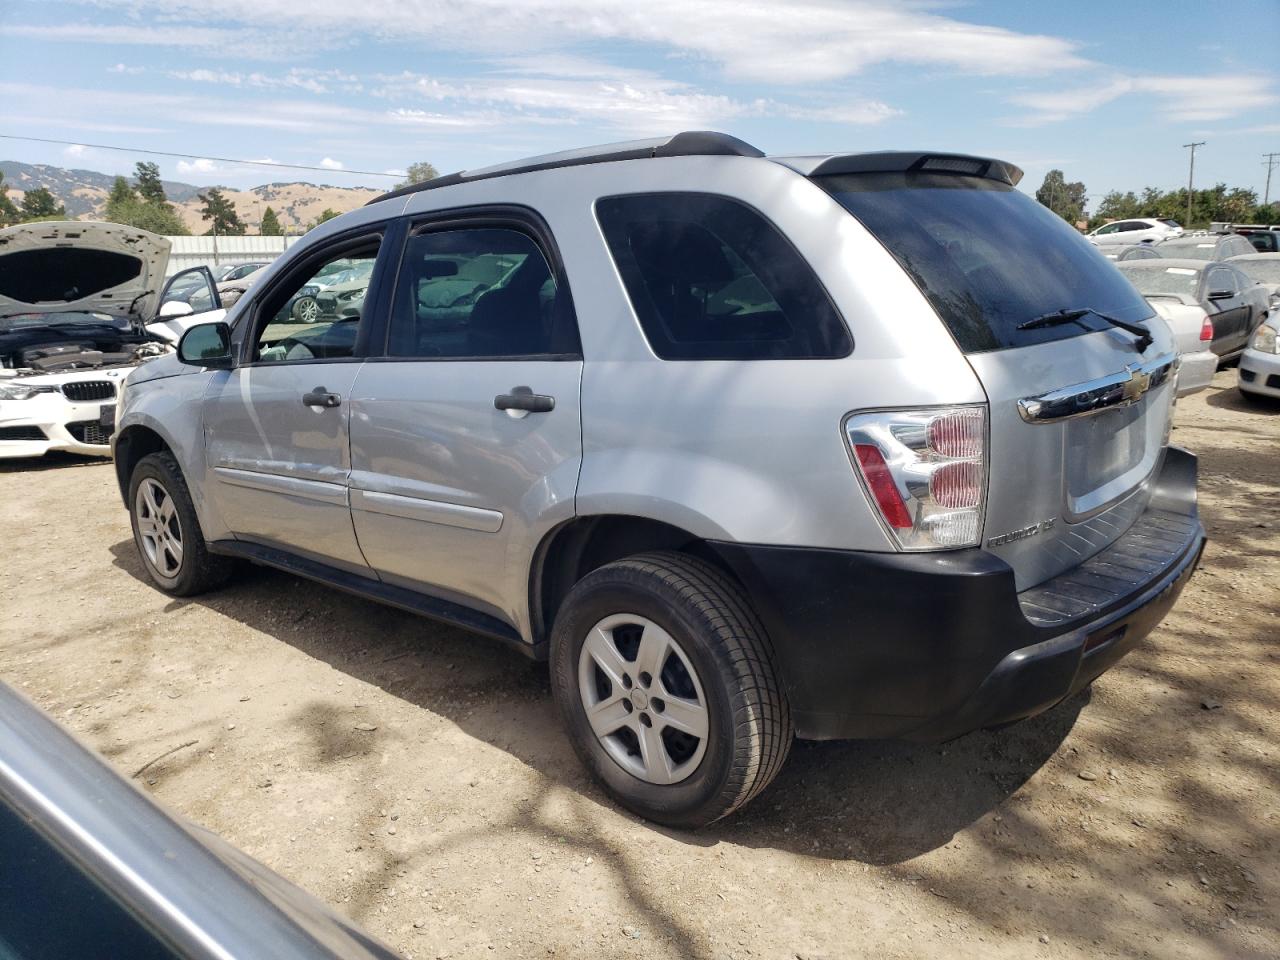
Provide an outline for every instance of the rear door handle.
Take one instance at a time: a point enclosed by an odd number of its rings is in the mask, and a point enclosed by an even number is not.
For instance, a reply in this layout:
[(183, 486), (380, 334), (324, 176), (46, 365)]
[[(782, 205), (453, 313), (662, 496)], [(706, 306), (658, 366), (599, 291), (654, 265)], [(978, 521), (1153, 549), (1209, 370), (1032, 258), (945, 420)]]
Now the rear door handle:
[(333, 408), (341, 405), (341, 395), (334, 393), (328, 392), (324, 386), (318, 386), (310, 392), (303, 395), (302, 400), (303, 404), (309, 407)]
[(553, 411), (555, 404), (554, 396), (534, 394), (531, 388), (527, 386), (516, 386), (511, 389), (510, 393), (497, 395), (494, 399), (494, 406), (497, 410), (510, 411), (523, 411), (541, 413)]

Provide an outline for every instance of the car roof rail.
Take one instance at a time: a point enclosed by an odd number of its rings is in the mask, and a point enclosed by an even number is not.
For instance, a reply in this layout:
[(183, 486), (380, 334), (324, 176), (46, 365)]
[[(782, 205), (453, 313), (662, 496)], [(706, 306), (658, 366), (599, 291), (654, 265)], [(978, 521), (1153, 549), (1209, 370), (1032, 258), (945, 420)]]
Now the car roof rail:
[(479, 169), (461, 171), (403, 187), (375, 197), (368, 204), (380, 202), (424, 191), (480, 180), (563, 167), (649, 158), (691, 156), (734, 156), (754, 158), (765, 157), (763, 152), (742, 140), (727, 134), (711, 131), (685, 131), (669, 137), (614, 143), (537, 156)]

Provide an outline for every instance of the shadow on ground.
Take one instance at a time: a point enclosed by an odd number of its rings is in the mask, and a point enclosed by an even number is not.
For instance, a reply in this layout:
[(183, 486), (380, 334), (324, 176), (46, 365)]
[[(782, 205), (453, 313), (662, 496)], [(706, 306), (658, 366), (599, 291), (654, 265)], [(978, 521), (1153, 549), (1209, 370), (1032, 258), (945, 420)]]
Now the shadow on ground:
[(0, 459), (0, 473), (32, 473), (51, 470), (59, 470), (98, 465), (111, 462), (107, 459), (55, 451), (39, 457), (30, 458)]
[[(708, 846), (721, 840), (874, 864), (898, 863), (931, 851), (1006, 800), (1058, 749), (1088, 698), (1087, 692), (1040, 717), (1003, 731), (978, 733), (942, 747), (883, 742), (797, 743), (788, 763), (774, 785), (730, 821), (696, 833), (669, 833), (685, 842)], [(170, 610), (198, 602), (414, 705), (446, 717), (475, 738), (505, 750), (548, 777), (579, 790), (594, 802), (610, 803), (587, 778), (566, 742), (552, 704), (546, 669), (486, 639), (265, 568), (247, 567), (231, 585), (194, 601), (172, 600)], [(326, 725), (326, 736), (345, 739), (319, 746), (321, 762), (350, 755), (357, 742), (336, 723)], [(116, 564), (140, 580), (146, 578), (130, 539), (112, 547)]]

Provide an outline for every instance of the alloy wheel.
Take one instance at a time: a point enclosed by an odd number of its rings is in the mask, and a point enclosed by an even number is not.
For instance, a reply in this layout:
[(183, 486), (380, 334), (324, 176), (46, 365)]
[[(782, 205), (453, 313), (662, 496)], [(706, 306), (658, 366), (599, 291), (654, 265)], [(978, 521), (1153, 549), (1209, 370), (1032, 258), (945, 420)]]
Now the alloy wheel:
[(597, 739), (611, 758), (631, 774), (648, 783), (663, 785), (678, 783), (693, 774), (705, 754), (710, 728), (710, 713), (703, 688), (691, 661), (673, 636), (648, 618), (630, 614), (617, 614), (602, 619), (588, 632), (578, 659), (578, 688), (586, 717)]
[(139, 484), (135, 501), (135, 514), (138, 532), (144, 554), (151, 565), (163, 578), (170, 579), (177, 577), (181, 569), (183, 554), (183, 532), (174, 500), (160, 483), (148, 476)]
[(304, 297), (296, 302), (293, 311), (295, 318), (305, 323), (313, 323), (319, 318), (319, 306), (316, 300), (312, 297)]

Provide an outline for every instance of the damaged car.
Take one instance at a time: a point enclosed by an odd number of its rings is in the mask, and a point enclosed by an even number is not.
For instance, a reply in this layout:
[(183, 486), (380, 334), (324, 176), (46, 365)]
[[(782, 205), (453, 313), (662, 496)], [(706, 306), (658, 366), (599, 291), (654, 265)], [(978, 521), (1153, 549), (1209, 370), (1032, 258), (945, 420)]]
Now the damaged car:
[[(109, 457), (115, 406), (124, 379), (140, 363), (171, 350), (188, 325), (220, 319), (224, 315), (213, 279), (206, 267), (196, 267), (164, 280), (170, 247), (167, 239), (138, 229), (110, 223), (82, 222), (38, 222), (0, 229), (0, 458), (38, 457), (52, 450)], [(208, 289), (193, 297), (203, 283)]]

